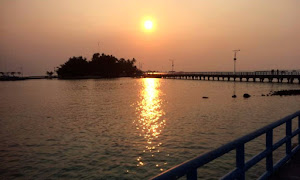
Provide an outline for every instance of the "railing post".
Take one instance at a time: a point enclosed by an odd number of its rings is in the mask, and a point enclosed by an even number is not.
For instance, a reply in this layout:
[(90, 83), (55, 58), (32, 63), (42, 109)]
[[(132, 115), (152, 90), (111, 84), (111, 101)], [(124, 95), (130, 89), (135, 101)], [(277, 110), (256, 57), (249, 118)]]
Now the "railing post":
[[(300, 129), (300, 116), (298, 116), (298, 129)], [(298, 135), (298, 145), (300, 145), (300, 132)]]
[(266, 134), (266, 150), (271, 152), (267, 155), (266, 160), (266, 170), (270, 173), (274, 172), (273, 171), (273, 150), (272, 152), (273, 144), (273, 129), (269, 130)]
[(288, 138), (286, 144), (286, 155), (292, 154), (291, 153), (291, 148), (292, 150), (291, 143), (292, 127), (292, 119), (288, 119), (290, 120), (287, 120), (286, 125), (286, 137)]
[(238, 146), (236, 150), (236, 166), (240, 173), (239, 177), (237, 179), (241, 180), (245, 180), (245, 174), (244, 170), (245, 160), (245, 151), (244, 144), (242, 144)]
[(193, 169), (187, 173), (187, 180), (197, 180), (197, 169)]

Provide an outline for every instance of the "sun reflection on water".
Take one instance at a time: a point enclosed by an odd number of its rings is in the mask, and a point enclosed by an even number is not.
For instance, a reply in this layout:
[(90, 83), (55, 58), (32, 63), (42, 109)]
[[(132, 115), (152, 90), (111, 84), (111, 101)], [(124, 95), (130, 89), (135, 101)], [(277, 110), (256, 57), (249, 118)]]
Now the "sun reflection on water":
[[(159, 88), (160, 87), (160, 83), (159, 79), (144, 78), (143, 81), (143, 88), (140, 95), (140, 100), (137, 104), (136, 111), (138, 115), (138, 120), (134, 121), (136, 128), (139, 132), (139, 136), (143, 137), (145, 140), (145, 145), (143, 151), (145, 158), (150, 157), (154, 158), (160, 151), (160, 146), (163, 144), (159, 141), (159, 137), (162, 131), (166, 124), (166, 120), (164, 118), (163, 120), (164, 112), (162, 108), (162, 103), (161, 92)], [(142, 166), (146, 165), (145, 160), (141, 157), (137, 157), (137, 166)], [(161, 166), (155, 163), (154, 167), (159, 167)], [(160, 171), (163, 171), (163, 168), (160, 168)]]

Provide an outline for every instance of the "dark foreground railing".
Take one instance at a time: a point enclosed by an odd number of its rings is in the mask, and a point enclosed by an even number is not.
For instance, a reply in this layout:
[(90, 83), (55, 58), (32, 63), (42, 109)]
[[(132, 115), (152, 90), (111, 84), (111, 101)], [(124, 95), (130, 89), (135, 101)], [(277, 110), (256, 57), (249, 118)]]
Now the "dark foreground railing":
[[(197, 179), (197, 168), (198, 168), (216, 159), (232, 150), (236, 150), (236, 168), (229, 173), (220, 179), (245, 179), (245, 172), (266, 157), (266, 172), (261, 175), (260, 179), (264, 179), (268, 178), (271, 174), (281, 166), (285, 164), (291, 157), (294, 154), (300, 149), (300, 111), (297, 112), (282, 119), (234, 141), (220, 147), (210, 152), (204, 154), (191, 160), (185, 162), (164, 172), (153, 178), (154, 180), (167, 179), (177, 179), (181, 177), (186, 175), (187, 179)], [(266, 149), (250, 159), (249, 161), (245, 162), (245, 144), (258, 137), (266, 133)], [(286, 124), (286, 136), (277, 142), (273, 144), (273, 130), (282, 124)], [(286, 155), (280, 160), (275, 164), (273, 164), (273, 151), (274, 151), (284, 144), (286, 145)], [(298, 126), (296, 130), (292, 133), (292, 120), (298, 116)], [(292, 137), (296, 136), (298, 134), (298, 145), (292, 149)]]

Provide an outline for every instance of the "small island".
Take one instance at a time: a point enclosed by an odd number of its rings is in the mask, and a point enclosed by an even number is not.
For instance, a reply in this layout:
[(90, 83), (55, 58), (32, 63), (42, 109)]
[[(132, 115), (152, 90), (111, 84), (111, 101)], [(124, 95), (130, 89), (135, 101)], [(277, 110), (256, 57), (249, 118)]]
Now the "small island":
[(287, 96), (296, 95), (300, 95), (300, 89), (293, 89), (291, 90), (282, 90), (278, 91), (270, 92), (271, 96)]
[(126, 60), (123, 58), (119, 59), (112, 55), (107, 55), (103, 53), (100, 56), (100, 53), (94, 53), (91, 60), (89, 61), (81, 56), (77, 57), (71, 57), (67, 62), (60, 66), (57, 70), (58, 78), (63, 79), (76, 79), (99, 78), (106, 78), (129, 77), (136, 77), (142, 75), (142, 71), (140, 70), (134, 65), (136, 62), (135, 58)]

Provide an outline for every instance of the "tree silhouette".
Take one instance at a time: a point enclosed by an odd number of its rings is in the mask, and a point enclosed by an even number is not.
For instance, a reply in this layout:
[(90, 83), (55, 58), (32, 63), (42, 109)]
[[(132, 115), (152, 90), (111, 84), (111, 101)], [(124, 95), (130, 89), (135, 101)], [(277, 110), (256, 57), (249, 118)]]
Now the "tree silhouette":
[(47, 71), (46, 73), (49, 78), (52, 78), (53, 72), (51, 71)]
[(82, 76), (87, 75), (88, 73), (88, 63), (85, 58), (84, 59), (81, 55), (80, 57), (73, 57), (71, 58), (64, 64), (59, 68), (58, 67), (57, 73), (63, 77)]
[(140, 75), (143, 72), (134, 65), (137, 60), (133, 58), (131, 61), (130, 59), (126, 60), (124, 58), (118, 59), (111, 55), (107, 55), (103, 53), (100, 55), (99, 53), (95, 53), (90, 61), (88, 61), (84, 58), (80, 56), (78, 57), (73, 57), (69, 59), (66, 63), (57, 68), (57, 73), (60, 78), (72, 78), (89, 76), (93, 76), (108, 78), (119, 77)]

